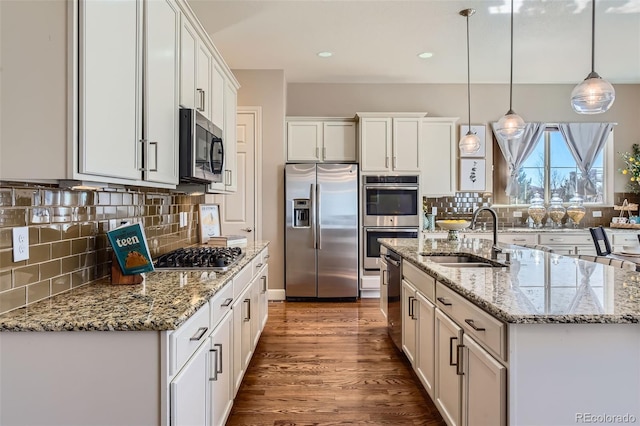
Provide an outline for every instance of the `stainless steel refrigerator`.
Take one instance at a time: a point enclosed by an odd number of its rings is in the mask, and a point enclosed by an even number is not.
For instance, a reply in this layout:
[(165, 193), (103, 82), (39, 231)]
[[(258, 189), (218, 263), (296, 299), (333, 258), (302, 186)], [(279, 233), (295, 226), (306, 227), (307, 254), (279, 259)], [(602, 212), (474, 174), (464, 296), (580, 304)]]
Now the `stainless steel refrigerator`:
[(285, 208), (286, 212), (285, 235), (285, 289), (287, 299), (317, 298), (354, 299), (358, 297), (358, 172), (356, 164), (287, 164), (285, 168)]

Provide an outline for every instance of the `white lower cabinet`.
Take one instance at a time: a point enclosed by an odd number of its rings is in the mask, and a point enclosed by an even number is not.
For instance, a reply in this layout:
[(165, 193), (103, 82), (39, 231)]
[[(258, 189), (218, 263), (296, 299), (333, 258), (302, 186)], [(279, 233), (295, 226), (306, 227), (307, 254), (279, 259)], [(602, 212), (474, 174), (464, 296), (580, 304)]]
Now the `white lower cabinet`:
[(416, 343), (417, 318), (414, 312), (416, 305), (416, 289), (410, 283), (405, 280), (402, 280), (401, 300), (402, 318), (402, 345), (403, 351), (413, 366), (415, 365)]
[(268, 319), (268, 266), (269, 265), (265, 264), (259, 274), (259, 293), (258, 297), (259, 317), (259, 331), (261, 332), (264, 328)]
[(462, 382), (463, 380), (462, 417), (463, 424), (473, 426), (506, 426), (506, 368), (471, 338), (466, 333), (463, 337)]
[(252, 353), (251, 313), (251, 294), (252, 286), (247, 286), (241, 294), (235, 300), (232, 308), (233, 314), (233, 349), (233, 393), (235, 397), (239, 388)]
[(208, 394), (207, 389), (207, 366), (209, 358), (209, 346), (203, 344), (197, 350), (170, 384), (170, 421), (172, 426), (177, 426), (206, 425), (207, 407)]
[(435, 314), (435, 385), (434, 402), (447, 424), (451, 426), (460, 425), (461, 414), (462, 378), (458, 373), (458, 349), (462, 341), (462, 329), (437, 308)]
[(435, 338), (435, 305), (429, 301), (422, 293), (417, 292), (416, 296), (417, 304), (417, 328), (416, 332), (417, 338), (415, 363), (414, 367), (417, 375), (429, 395), (433, 398), (435, 387), (435, 354), (434, 350)]
[(233, 403), (232, 380), (232, 375), (233, 369), (231, 360), (232, 342), (232, 315), (229, 311), (211, 336), (209, 349), (210, 357), (210, 370), (208, 377), (210, 388), (210, 399), (211, 403), (210, 410), (210, 420), (209, 424), (213, 426), (224, 425), (229, 414)]

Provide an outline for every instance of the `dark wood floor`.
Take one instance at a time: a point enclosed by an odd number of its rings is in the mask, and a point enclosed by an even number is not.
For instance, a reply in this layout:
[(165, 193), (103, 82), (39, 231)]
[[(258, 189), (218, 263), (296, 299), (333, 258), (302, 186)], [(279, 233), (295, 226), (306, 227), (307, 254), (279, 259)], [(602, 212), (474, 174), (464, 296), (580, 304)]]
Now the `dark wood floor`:
[(444, 425), (444, 422), (406, 360), (395, 348), (387, 336), (386, 321), (379, 310), (378, 299), (364, 299), (355, 303), (338, 303), (272, 302), (269, 306), (269, 319), (234, 403), (227, 425), (328, 425), (351, 424), (388, 425)]

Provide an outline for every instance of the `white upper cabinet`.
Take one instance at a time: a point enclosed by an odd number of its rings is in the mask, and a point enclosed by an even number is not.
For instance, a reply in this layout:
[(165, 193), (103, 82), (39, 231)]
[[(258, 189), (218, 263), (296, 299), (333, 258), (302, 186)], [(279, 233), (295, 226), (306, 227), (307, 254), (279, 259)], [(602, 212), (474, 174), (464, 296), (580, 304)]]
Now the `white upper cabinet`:
[(200, 105), (201, 99), (196, 94), (196, 76), (197, 58), (199, 41), (197, 32), (193, 26), (183, 14), (181, 20), (180, 57), (180, 105), (185, 108), (196, 108), (196, 105)]
[(226, 130), (226, 107), (229, 103), (226, 98), (227, 97), (224, 73), (221, 67), (216, 63), (214, 63), (211, 75), (212, 78), (211, 83), (211, 97), (210, 101), (211, 105), (211, 120), (215, 125), (224, 130)]
[(360, 120), (360, 163), (362, 172), (420, 172), (419, 160), (420, 144), (422, 130), (421, 119), (426, 113), (358, 113)]
[[(173, 185), (178, 184), (177, 155), (178, 131), (177, 127), (178, 29), (180, 13), (172, 0), (144, 1), (144, 15), (141, 11), (143, 2), (103, 2), (83, 1), (80, 8), (81, 38), (79, 57), (80, 74), (79, 139), (79, 173), (145, 181)], [(139, 55), (140, 51), (146, 52), (144, 58)], [(141, 64), (143, 60), (145, 65), (143, 74)]]
[(354, 119), (342, 118), (305, 118), (287, 117), (287, 162), (353, 162), (357, 161), (356, 152), (356, 127)]
[(207, 192), (214, 193), (233, 193), (237, 191), (238, 184), (237, 143), (237, 90), (235, 85), (231, 81), (226, 81), (223, 89), (224, 97), (224, 128), (223, 132), (224, 158), (222, 176), (222, 181), (208, 184)]
[(196, 109), (202, 113), (207, 119), (211, 120), (211, 98), (212, 94), (211, 89), (212, 63), (212, 59), (211, 54), (205, 44), (199, 41), (197, 52), (196, 81)]
[(428, 117), (421, 120), (422, 130), (420, 142), (420, 155), (419, 159), (421, 175), (420, 182), (420, 189), (423, 196), (442, 196), (453, 195), (456, 191), (457, 161), (456, 122), (459, 118), (435, 117)]
[(79, 36), (82, 41), (79, 45), (79, 153), (79, 172), (84, 174), (137, 180), (141, 178), (142, 156), (141, 144), (142, 136), (141, 108), (142, 84), (142, 58), (140, 54), (142, 45), (142, 1), (118, 2), (104, 2), (84, 1), (79, 4)]

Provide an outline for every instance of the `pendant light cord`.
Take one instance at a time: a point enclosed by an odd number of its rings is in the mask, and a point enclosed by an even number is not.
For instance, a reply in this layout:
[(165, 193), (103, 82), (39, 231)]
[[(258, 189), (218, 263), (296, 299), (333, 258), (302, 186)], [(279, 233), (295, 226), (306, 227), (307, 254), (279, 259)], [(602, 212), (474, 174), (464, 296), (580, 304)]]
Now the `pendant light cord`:
[(468, 93), (468, 132), (472, 131), (471, 130), (470, 117), (471, 117), (470, 94), (470, 53), (469, 30), (469, 13), (466, 17), (467, 35), (467, 57), (468, 85), (467, 89)]
[(510, 45), (511, 43), (510, 50), (510, 56), (511, 54), (510, 63), (510, 99), (509, 114), (513, 113), (512, 106), (512, 95), (513, 73), (513, 0), (511, 0), (511, 9), (510, 24), (511, 28), (510, 30), (511, 38)]
[(594, 73), (595, 71), (595, 18), (595, 0), (592, 0), (592, 45), (591, 60), (592, 68), (591, 72)]

